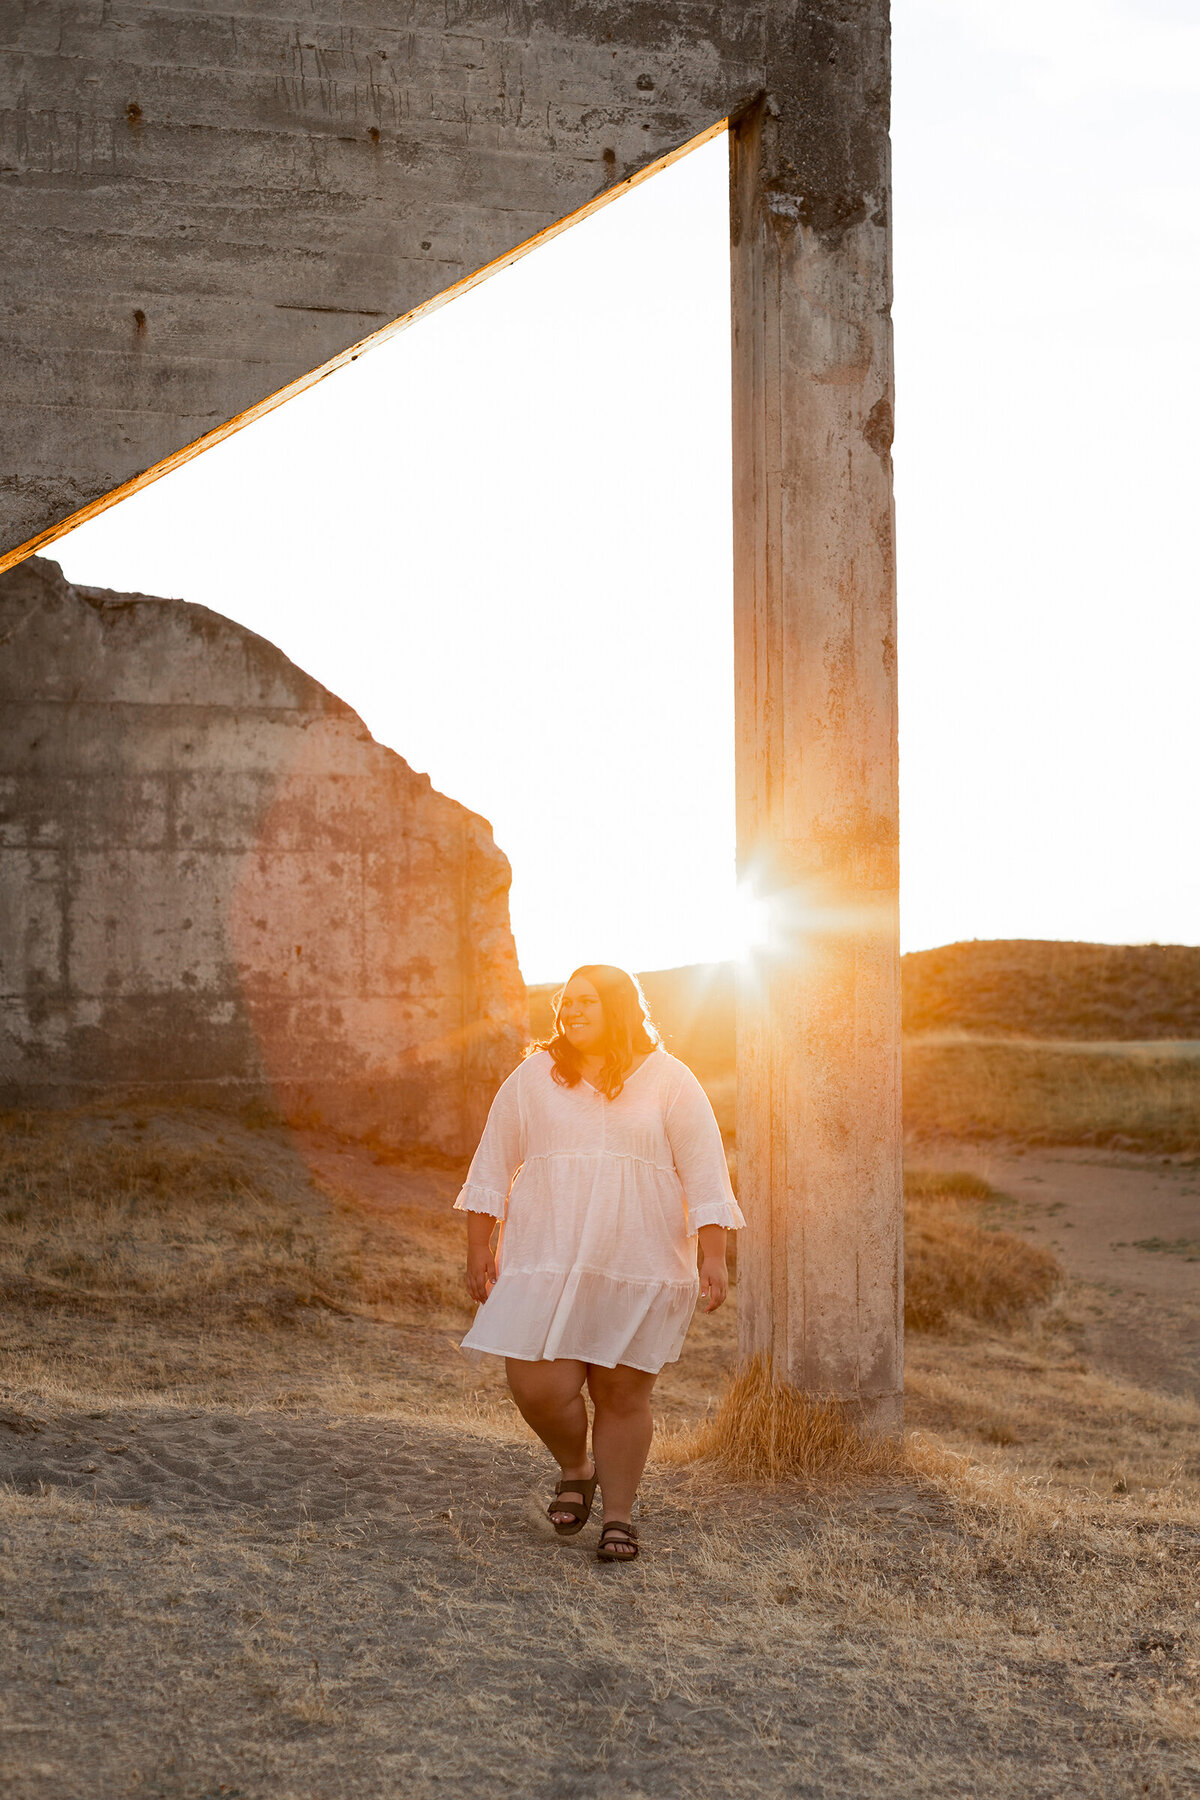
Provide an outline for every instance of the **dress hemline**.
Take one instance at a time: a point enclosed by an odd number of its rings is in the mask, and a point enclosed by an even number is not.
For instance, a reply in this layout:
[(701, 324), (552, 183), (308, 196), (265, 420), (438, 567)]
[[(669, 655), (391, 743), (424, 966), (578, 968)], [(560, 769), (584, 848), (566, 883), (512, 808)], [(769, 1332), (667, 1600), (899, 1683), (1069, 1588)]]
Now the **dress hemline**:
[(490, 1355), (529, 1363), (550, 1362), (566, 1360), (583, 1362), (587, 1366), (595, 1366), (611, 1369), (619, 1367), (629, 1367), (645, 1373), (658, 1374), (666, 1365), (679, 1361), (682, 1349), (672, 1357), (667, 1357), (655, 1369), (634, 1362), (616, 1363), (606, 1362), (599, 1358), (579, 1356), (521, 1358), (509, 1351), (490, 1348), (479, 1344), (466, 1345), (464, 1341), (459, 1347), (464, 1355)]

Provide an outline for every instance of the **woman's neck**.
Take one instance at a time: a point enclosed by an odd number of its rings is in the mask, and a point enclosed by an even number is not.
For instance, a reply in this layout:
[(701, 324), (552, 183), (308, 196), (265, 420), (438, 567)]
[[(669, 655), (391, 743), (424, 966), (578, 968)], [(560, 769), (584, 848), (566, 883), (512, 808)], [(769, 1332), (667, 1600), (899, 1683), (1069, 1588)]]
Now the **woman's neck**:
[[(604, 1065), (608, 1052), (604, 1050), (582, 1053), (580, 1059), (583, 1070), (589, 1077), (600, 1073)], [(622, 1076), (639, 1066), (649, 1052), (642, 1053), (633, 1051), (621, 1069)]]

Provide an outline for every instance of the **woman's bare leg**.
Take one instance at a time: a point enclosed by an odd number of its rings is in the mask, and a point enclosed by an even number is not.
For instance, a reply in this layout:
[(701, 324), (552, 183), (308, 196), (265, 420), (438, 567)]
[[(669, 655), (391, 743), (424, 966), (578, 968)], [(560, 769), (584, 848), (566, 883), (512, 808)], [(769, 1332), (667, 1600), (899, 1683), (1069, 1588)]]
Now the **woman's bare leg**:
[[(593, 1450), (603, 1497), (603, 1520), (630, 1522), (634, 1498), (648, 1455), (654, 1428), (650, 1402), (656, 1375), (622, 1365), (612, 1369), (590, 1364), (587, 1371), (588, 1386), (594, 1403)], [(619, 1555), (630, 1555), (615, 1543)]]
[[(561, 1466), (562, 1478), (591, 1478), (596, 1472), (587, 1454), (588, 1417), (582, 1391), (588, 1367), (582, 1362), (569, 1359), (535, 1361), (506, 1358), (506, 1371), (510, 1390), (520, 1412)], [(561, 1497), (565, 1500), (583, 1501), (582, 1490), (566, 1490)], [(570, 1521), (572, 1514), (564, 1512), (550, 1516), (563, 1523)]]

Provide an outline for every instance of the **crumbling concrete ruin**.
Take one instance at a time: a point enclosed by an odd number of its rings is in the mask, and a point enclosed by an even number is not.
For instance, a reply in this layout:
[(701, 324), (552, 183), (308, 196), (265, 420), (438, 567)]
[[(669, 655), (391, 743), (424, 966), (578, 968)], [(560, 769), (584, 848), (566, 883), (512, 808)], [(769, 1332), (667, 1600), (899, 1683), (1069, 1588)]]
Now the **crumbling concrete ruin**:
[(508, 919), (509, 868), (485, 821), (444, 795), (371, 736), (354, 712), (262, 638), (199, 605), (71, 586), (53, 563), (32, 558), (0, 578), (0, 995), (0, 1098), (9, 1104), (68, 1100), (120, 1089), (142, 1096), (274, 1100), (289, 1114), (414, 1150), (458, 1158), (473, 1148), (494, 1089), (519, 1059), (527, 1036), (525, 996)]
[[(741, 1350), (772, 1355), (777, 1373), (883, 1429), (899, 1419), (902, 1365), (896, 678), (892, 445), (888, 0), (307, 0), (265, 8), (251, 0), (27, 0), (7, 9), (0, 100), (6, 347), (0, 350), (0, 568), (269, 408), (728, 124), (731, 162), (735, 667), (739, 868), (773, 904), (780, 954), (738, 994), (739, 1173), (749, 1228), (739, 1261)], [(670, 451), (670, 419), (630, 470), (638, 476)]]

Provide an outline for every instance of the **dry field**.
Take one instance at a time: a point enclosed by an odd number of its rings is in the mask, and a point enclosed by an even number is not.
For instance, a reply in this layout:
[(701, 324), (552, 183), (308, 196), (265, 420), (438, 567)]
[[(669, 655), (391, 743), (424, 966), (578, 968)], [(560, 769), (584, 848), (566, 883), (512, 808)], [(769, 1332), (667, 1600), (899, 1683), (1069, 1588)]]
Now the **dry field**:
[[(911, 1145), (942, 1139), (1003, 1145), (1096, 1147), (1147, 1154), (1200, 1154), (1200, 1040), (1086, 1043), (984, 1038), (948, 1032), (906, 1036), (903, 1047), (903, 1095), (905, 1134)], [(736, 1081), (731, 1067), (707, 1075), (704, 1082), (729, 1147), (736, 1143)]]
[(909, 1137), (938, 1136), (980, 1140), (1006, 1139), (1029, 1145), (1096, 1145), (1113, 1149), (1171, 1153), (1200, 1151), (1200, 1041), (1093, 1042), (996, 1039), (934, 1033), (907, 1036), (904, 1045), (904, 1124)]
[[(453, 1182), (374, 1162), (361, 1151), (202, 1111), (9, 1117), (0, 1153), (2, 1661), (0, 1767), (13, 1800), (368, 1800), (381, 1795), (677, 1798), (1185, 1796), (1200, 1793), (1200, 1405), (1200, 1351), (1169, 1395), (1097, 1356), (1119, 1283), (1064, 1277), (1053, 1231), (1032, 1230), (1033, 1199), (1012, 1200), (967, 1160), (927, 1160), (909, 1170), (909, 1432), (904, 1444), (862, 1453), (826, 1418), (782, 1402), (758, 1373), (722, 1403), (735, 1337), (733, 1307), (695, 1323), (684, 1359), (660, 1383), (663, 1427), (642, 1494), (643, 1559), (628, 1568), (597, 1563), (594, 1530), (560, 1543), (542, 1516), (550, 1472), (489, 1366), (471, 1367), (454, 1345), (468, 1317), (459, 1280), (461, 1221), (445, 1212)], [(1138, 1250), (1139, 1266), (1188, 1277), (1182, 1256)], [(1170, 1303), (1200, 1341), (1200, 1307), (1181, 1286)], [(1158, 1179), (1192, 1181), (1183, 1164)]]

